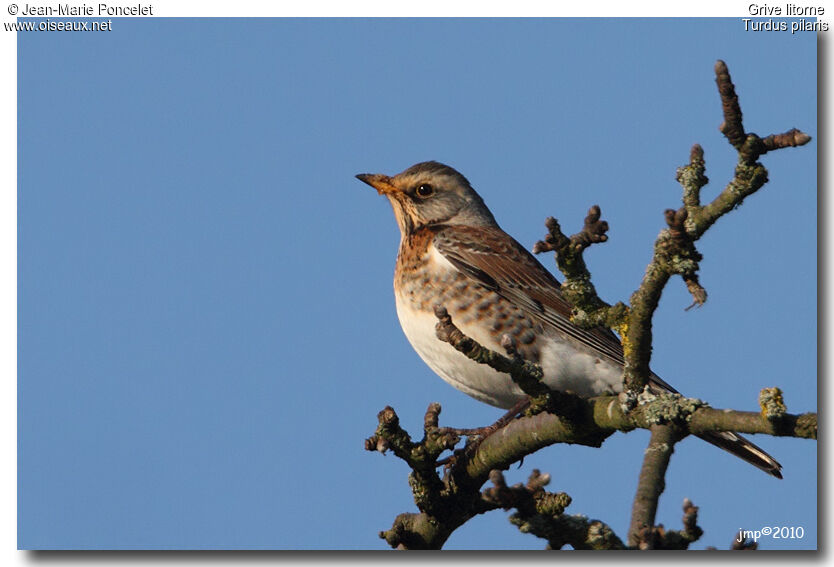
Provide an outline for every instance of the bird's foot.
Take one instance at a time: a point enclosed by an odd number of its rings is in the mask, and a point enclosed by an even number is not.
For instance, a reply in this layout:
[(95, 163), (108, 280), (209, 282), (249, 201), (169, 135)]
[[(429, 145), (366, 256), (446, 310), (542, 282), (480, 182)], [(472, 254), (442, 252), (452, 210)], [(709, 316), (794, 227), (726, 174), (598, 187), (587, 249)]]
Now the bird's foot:
[(437, 461), (437, 466), (451, 467), (457, 461), (461, 459), (466, 459), (472, 456), (483, 441), (491, 435), (504, 427), (510, 423), (523, 413), (529, 407), (530, 401), (526, 396), (525, 399), (515, 405), (505, 414), (494, 423), (488, 426), (468, 429), (462, 428), (450, 428), (449, 430), (460, 436), (468, 437), (468, 441), (464, 448), (455, 451), (453, 455)]

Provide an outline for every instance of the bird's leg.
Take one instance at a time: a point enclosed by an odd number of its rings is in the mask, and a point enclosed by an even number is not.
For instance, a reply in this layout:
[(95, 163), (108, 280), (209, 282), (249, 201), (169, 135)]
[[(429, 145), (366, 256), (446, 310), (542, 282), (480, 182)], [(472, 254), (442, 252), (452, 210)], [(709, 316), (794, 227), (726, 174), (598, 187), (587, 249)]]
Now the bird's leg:
[(525, 395), (524, 399), (517, 403), (492, 425), (482, 428), (481, 441), (496, 431), (504, 427), (524, 412), (529, 407), (531, 402), (529, 397)]
[(522, 413), (530, 404), (530, 398), (526, 397), (516, 404), (494, 423), (488, 426), (477, 428), (468, 429), (464, 428), (454, 428), (450, 430), (461, 436), (474, 437), (481, 437), (481, 441), (496, 431), (500, 429), (512, 421)]
[[(530, 404), (530, 398), (527, 396), (516, 404), (494, 423), (488, 426), (478, 428), (466, 429), (450, 428), (450, 430), (460, 436), (466, 436), (470, 438), (470, 442), (466, 446), (464, 450), (465, 454), (471, 454), (479, 445), (485, 439), (514, 420), (528, 408)], [(454, 462), (458, 456), (454, 455), (437, 462), (437, 465), (445, 465)]]

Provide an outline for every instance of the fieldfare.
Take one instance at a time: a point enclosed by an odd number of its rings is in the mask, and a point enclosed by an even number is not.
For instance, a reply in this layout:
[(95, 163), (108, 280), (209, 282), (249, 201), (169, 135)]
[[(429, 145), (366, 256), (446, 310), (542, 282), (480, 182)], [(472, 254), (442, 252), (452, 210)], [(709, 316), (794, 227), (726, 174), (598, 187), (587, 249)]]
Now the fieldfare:
[[(461, 332), (493, 351), (502, 352), (501, 338), (505, 333), (513, 338), (520, 356), (541, 366), (547, 387), (588, 397), (622, 391), (623, 356), (621, 343), (612, 331), (605, 328), (583, 329), (570, 322), (571, 308), (561, 295), (559, 282), (526, 249), (501, 229), (482, 199), (462, 174), (450, 167), (430, 160), (413, 166), (396, 175), (362, 174), (356, 176), (390, 200), (402, 236), (393, 280), (397, 313), (405, 335), (425, 363), (450, 385), (483, 402), (502, 408), (512, 408), (527, 397), (509, 376), (470, 359), (436, 336), (435, 306), (444, 306)], [(703, 439), (739, 457), (779, 479), (781, 465), (760, 448), (734, 432), (718, 432), (699, 435)], [(677, 391), (653, 373), (648, 386), (654, 394)]]

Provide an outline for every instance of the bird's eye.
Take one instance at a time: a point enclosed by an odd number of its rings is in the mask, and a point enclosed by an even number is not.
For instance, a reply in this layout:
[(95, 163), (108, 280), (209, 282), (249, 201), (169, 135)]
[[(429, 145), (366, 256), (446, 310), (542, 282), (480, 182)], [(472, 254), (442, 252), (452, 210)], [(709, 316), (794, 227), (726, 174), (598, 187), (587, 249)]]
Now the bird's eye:
[(435, 190), (433, 186), (429, 184), (422, 184), (417, 187), (415, 191), (416, 195), (422, 198), (426, 198), (431, 196), (434, 194)]

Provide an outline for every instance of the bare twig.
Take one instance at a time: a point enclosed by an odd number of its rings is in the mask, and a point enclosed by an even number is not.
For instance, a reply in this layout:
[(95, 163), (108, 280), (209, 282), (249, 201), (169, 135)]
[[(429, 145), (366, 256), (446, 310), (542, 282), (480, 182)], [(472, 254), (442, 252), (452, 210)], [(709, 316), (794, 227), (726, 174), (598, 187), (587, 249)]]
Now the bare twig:
[(435, 314), (438, 319), (436, 327), (437, 338), (448, 343), (472, 360), (487, 365), (496, 370), (510, 375), (512, 379), (530, 398), (530, 411), (537, 413), (546, 409), (555, 413), (563, 415), (575, 409), (575, 396), (570, 395), (551, 390), (542, 381), (543, 372), (540, 366), (523, 359), (518, 355), (514, 341), (510, 335), (502, 336), (502, 344), (509, 357), (491, 351), (465, 335), (455, 326), (445, 307), (435, 305)]
[(554, 252), (558, 268), (565, 277), (565, 281), (561, 285), (561, 290), (565, 298), (573, 308), (572, 322), (586, 328), (603, 326), (620, 330), (628, 311), (626, 306), (620, 302), (612, 306), (600, 299), (597, 294), (583, 257), (584, 250), (594, 243), (602, 243), (608, 240), (607, 232), (609, 228), (608, 222), (601, 220), (601, 208), (595, 204), (589, 210), (584, 222), (583, 229), (570, 237), (564, 235), (556, 218), (548, 217), (545, 222), (548, 233), (543, 240), (535, 243), (533, 253), (537, 254), (550, 251)]
[(656, 544), (652, 535), (659, 497), (665, 488), (665, 475), (674, 447), (680, 436), (675, 427), (671, 425), (658, 425), (651, 428), (651, 438), (645, 453), (644, 459), (633, 504), (631, 520), (628, 537), (629, 545), (641, 549), (654, 549)]
[(719, 60), (715, 66), (716, 82), (721, 99), (724, 118), (724, 122), (720, 125), (719, 129), (736, 149), (740, 149), (746, 138), (742, 122), (742, 114), (735, 88), (731, 80), (727, 66), (723, 61)]
[(635, 549), (672, 550), (687, 550), (691, 544), (699, 539), (703, 534), (703, 530), (697, 525), (698, 509), (689, 499), (684, 499), (683, 506), (683, 528), (679, 530), (668, 530), (661, 524), (649, 527), (644, 527), (639, 530)]
[(517, 512), (510, 517), (510, 521), (525, 533), (530, 533), (547, 540), (549, 549), (560, 549), (566, 544), (575, 549), (625, 549), (624, 545), (609, 526), (597, 520), (590, 520), (586, 517), (577, 515), (565, 515), (564, 510), (572, 502), (568, 494), (547, 492), (544, 488), (550, 481), (550, 476), (534, 469), (530, 476), (526, 485), (518, 484), (508, 487), (500, 471), (495, 470), (489, 475), (494, 487), (486, 489), (481, 493), (485, 507), (509, 509), (516, 508)]

